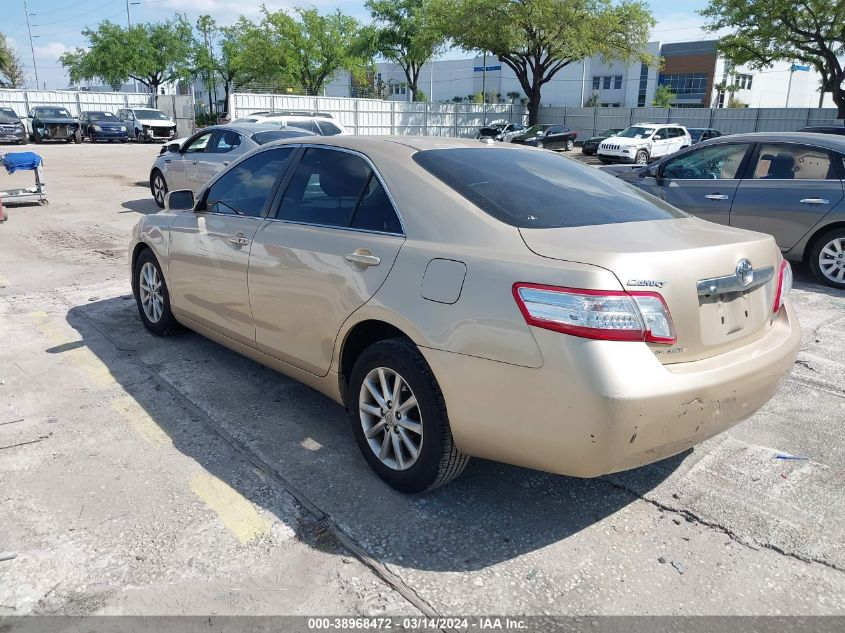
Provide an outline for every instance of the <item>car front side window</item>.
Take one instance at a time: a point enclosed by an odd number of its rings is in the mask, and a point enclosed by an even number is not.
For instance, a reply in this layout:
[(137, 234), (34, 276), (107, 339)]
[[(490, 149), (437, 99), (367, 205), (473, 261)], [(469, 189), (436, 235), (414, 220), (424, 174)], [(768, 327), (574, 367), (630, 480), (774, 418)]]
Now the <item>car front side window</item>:
[(693, 151), (667, 161), (662, 169), (662, 177), (672, 179), (732, 179), (737, 178), (742, 161), (748, 148), (748, 143), (719, 146), (712, 146)]
[(201, 207), (206, 212), (255, 217), (260, 217), (265, 206), (274, 189), (275, 184), (287, 169), (295, 149), (294, 147), (272, 149), (255, 154), (231, 168), (209, 187)]
[(198, 136), (189, 142), (183, 151), (186, 154), (203, 152), (205, 151), (212, 136), (212, 132), (208, 132)]

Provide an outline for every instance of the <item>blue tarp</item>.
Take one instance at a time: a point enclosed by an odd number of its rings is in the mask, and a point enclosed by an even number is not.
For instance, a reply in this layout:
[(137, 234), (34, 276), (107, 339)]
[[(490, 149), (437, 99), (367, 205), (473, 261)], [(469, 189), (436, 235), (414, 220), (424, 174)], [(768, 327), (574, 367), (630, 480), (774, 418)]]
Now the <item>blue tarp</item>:
[(39, 155), (32, 152), (19, 152), (17, 153), (6, 153), (3, 157), (2, 162), (8, 173), (12, 175), (15, 171), (24, 170), (37, 170), (43, 159)]

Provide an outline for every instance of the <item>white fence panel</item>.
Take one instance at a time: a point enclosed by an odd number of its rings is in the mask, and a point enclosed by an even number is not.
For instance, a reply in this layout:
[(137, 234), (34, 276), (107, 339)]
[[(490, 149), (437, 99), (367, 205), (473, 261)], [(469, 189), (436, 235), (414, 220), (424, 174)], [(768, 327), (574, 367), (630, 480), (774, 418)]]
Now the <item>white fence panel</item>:
[(145, 93), (102, 92), (45, 90), (32, 90), (2, 89), (0, 93), (0, 107), (10, 107), (20, 116), (26, 116), (32, 107), (40, 105), (64, 106), (73, 116), (77, 116), (83, 111), (90, 110), (115, 111), (120, 108), (131, 107), (150, 107), (152, 95)]
[(425, 135), (427, 118), (427, 104), (408, 102), (409, 103), (394, 102), (395, 114), (395, 118), (394, 133), (398, 135)]
[(356, 129), (358, 134), (369, 135), (389, 135), (393, 133), (393, 115), (392, 102), (377, 100), (367, 100), (363, 99), (357, 101), (357, 124)]
[(756, 131), (758, 111), (757, 109), (747, 109), (727, 108), (725, 109), (714, 109), (713, 112), (710, 126), (724, 134), (728, 134), (752, 132)]

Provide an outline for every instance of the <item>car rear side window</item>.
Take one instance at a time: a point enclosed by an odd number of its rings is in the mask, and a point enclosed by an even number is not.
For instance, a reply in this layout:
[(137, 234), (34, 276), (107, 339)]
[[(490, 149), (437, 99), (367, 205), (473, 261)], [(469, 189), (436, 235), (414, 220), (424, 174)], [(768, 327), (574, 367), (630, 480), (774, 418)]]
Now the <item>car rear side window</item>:
[(413, 158), (424, 169), (491, 216), (507, 224), (522, 228), (560, 228), (688, 217), (685, 213), (604, 172), (550, 152), (530, 150), (515, 150), (492, 146), (488, 147), (429, 150), (416, 153)]
[(347, 228), (394, 233), (401, 233), (401, 225), (389, 198), (367, 162), (359, 156), (346, 152), (308, 147), (286, 190), (277, 218), (285, 221), (333, 227)]
[(794, 145), (762, 144), (759, 149), (758, 158), (753, 174), (753, 179), (774, 179), (778, 180), (789, 179), (838, 179), (839, 176), (827, 150), (806, 146)]
[(338, 135), (342, 133), (340, 129), (337, 126), (330, 122), (321, 120), (317, 123), (323, 135), (328, 136)]
[(259, 217), (272, 191), (277, 180), (286, 170), (294, 152), (295, 147), (272, 149), (255, 154), (231, 168), (212, 184), (205, 198), (204, 207), (208, 212)]

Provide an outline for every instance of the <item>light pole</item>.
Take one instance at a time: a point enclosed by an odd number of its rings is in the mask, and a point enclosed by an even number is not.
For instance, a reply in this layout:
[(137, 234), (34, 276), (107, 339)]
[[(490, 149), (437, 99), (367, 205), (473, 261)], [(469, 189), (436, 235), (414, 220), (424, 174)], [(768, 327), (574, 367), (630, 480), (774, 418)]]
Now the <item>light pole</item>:
[(30, 16), (27, 5), (26, 0), (24, 0), (24, 6), (26, 17), (27, 26), (28, 30), (32, 56), (36, 85), (36, 90), (39, 89), (39, 82), (36, 58), (35, 57), (33, 39), (31, 28), (30, 20)]
[[(130, 2), (130, 0), (126, 0), (126, 6), (127, 20), (128, 28), (131, 29), (132, 25), (131, 20), (130, 5), (138, 5), (142, 4), (138, 1), (134, 2)], [(133, 88), (135, 93), (139, 92), (138, 91), (137, 80), (133, 78)]]

